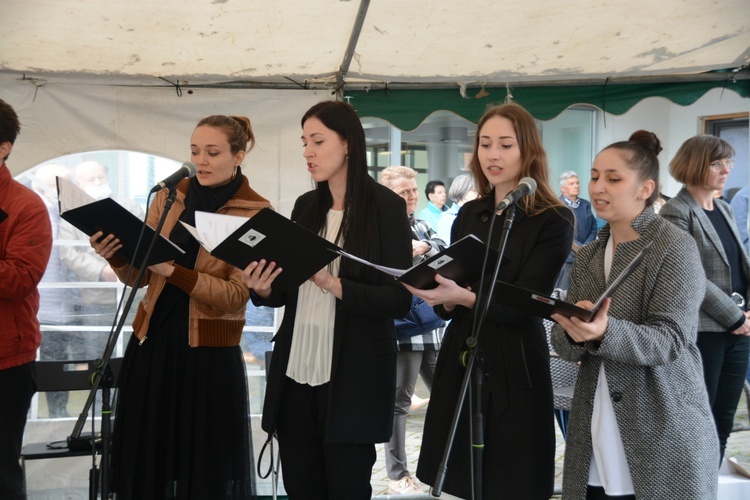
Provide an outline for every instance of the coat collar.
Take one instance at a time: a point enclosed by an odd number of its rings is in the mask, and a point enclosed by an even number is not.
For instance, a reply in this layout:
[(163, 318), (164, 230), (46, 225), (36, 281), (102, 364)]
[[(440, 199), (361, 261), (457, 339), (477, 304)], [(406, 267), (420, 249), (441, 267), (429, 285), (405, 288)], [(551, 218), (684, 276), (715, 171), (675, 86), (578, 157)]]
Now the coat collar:
[[(707, 236), (726, 265), (730, 265), (720, 238), (713, 225), (703, 209), (688, 190), (687, 187), (683, 187), (675, 197), (684, 202), (700, 225), (703, 231)], [(733, 220), (727, 208), (725, 208), (721, 200), (714, 200), (714, 209), (719, 211), (728, 222)], [(739, 242), (739, 236), (736, 231), (735, 224), (730, 223), (729, 226), (734, 238)]]
[[(644, 235), (651, 223), (659, 217), (655, 212), (652, 206), (647, 206), (630, 224), (633, 229), (640, 235)], [(602, 244), (606, 244), (611, 232), (609, 222), (598, 232), (597, 239), (601, 240)]]

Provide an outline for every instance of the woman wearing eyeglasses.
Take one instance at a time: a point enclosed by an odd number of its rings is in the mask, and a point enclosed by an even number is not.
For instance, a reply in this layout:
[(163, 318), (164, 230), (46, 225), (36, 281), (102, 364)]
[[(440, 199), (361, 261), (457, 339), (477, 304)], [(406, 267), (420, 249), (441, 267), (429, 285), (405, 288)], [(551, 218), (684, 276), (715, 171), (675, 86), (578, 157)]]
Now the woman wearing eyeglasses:
[(728, 176), (733, 166), (734, 149), (725, 141), (712, 135), (698, 135), (684, 142), (669, 165), (670, 174), (684, 185), (680, 192), (663, 206), (659, 214), (690, 233), (696, 240), (707, 279), (705, 297), (701, 305), (697, 344), (701, 353), (705, 380), (720, 443), (720, 462), (723, 457), (747, 371), (750, 352), (750, 323), (747, 300), (750, 296), (750, 261), (742, 246), (732, 211), (726, 202), (713, 196), (717, 190), (723, 191)]

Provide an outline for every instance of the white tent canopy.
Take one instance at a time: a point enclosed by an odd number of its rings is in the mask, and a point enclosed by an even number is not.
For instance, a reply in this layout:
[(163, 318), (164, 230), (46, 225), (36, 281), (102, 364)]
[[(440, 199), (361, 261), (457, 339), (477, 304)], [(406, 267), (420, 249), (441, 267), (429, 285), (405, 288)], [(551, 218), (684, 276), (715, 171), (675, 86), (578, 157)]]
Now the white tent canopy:
[[(298, 194), (311, 186), (297, 149), (300, 117), (311, 104), (348, 89), (453, 87), (457, 97), (468, 85), (493, 87), (565, 84), (611, 85), (614, 81), (736, 79), (746, 87), (750, 76), (746, 70), (750, 55), (750, 11), (745, 0), (647, 0), (598, 2), (574, 0), (477, 3), (451, 0), (315, 0), (301, 1), (176, 0), (148, 1), (80, 0), (3, 0), (0, 10), (0, 97), (15, 107), (24, 128), (9, 163), (14, 174), (61, 155), (101, 149), (124, 149), (157, 154), (179, 160), (186, 159), (188, 138), (197, 119), (212, 113), (250, 116), (258, 135), (258, 146), (248, 158), (254, 185), (284, 211)], [(715, 70), (729, 70), (729, 75), (704, 73)], [(361, 95), (351, 102), (365, 108)], [(369, 107), (381, 112), (385, 109), (378, 103)], [(407, 107), (394, 99), (391, 107)], [(449, 104), (438, 97), (436, 107)], [(499, 99), (494, 91), (486, 101)]]
[(189, 85), (236, 82), (252, 85), (335, 85), (342, 82), (435, 83), (561, 81), (693, 74), (713, 70), (747, 65), (750, 45), (750, 10), (746, 0), (638, 0), (622, 1), (540, 0), (484, 2), (437, 0), (306, 0), (229, 1), (143, 0), (4, 0), (2, 7), (0, 70), (47, 78), (69, 75), (99, 76), (101, 82), (165, 84), (160, 78)]
[(38, 88), (29, 82), (18, 81), (0, 73), (0, 98), (11, 104), (19, 115), (22, 127), (8, 163), (13, 175), (66, 154), (102, 150), (125, 150), (149, 153), (181, 161), (189, 161), (189, 139), (199, 118), (213, 114), (242, 115), (250, 117), (256, 138), (256, 145), (242, 164), (254, 188), (272, 201), (276, 208), (288, 211), (298, 195), (312, 187), (309, 175), (302, 157), (300, 120), (305, 111), (316, 102), (330, 97), (327, 92), (261, 89), (247, 90), (212, 89), (178, 97), (172, 89), (131, 86), (63, 85), (49, 85)]

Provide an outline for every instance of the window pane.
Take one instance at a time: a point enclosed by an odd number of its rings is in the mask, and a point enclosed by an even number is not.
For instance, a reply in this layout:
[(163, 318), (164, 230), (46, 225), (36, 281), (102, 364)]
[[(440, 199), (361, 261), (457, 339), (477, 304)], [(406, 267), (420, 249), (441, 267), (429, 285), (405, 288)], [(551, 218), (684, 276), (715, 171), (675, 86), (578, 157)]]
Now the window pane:
[[(60, 157), (17, 175), (17, 180), (34, 189), (42, 198), (47, 206), (54, 233), (53, 251), (45, 274), (39, 287), (41, 298), (39, 313), (43, 337), (39, 355), (40, 360), (80, 360), (102, 358), (113, 323), (118, 303), (124, 292), (124, 286), (118, 281), (105, 260), (97, 255), (90, 246), (88, 236), (60, 218), (56, 195), (56, 176), (64, 177), (76, 183), (95, 198), (111, 197), (143, 220), (148, 194), (152, 186), (178, 169), (182, 162), (133, 151), (93, 151)], [(271, 349), (270, 340), (275, 329), (275, 310), (263, 307), (255, 309), (250, 302), (242, 347), (247, 354), (251, 410), (256, 413), (262, 410), (262, 387), (265, 383), (263, 367), (264, 352)], [(45, 393), (32, 409), (32, 418), (76, 416), (81, 412), (88, 393)], [(145, 289), (139, 289), (124, 324), (114, 356), (121, 357), (132, 333), (132, 322)]]

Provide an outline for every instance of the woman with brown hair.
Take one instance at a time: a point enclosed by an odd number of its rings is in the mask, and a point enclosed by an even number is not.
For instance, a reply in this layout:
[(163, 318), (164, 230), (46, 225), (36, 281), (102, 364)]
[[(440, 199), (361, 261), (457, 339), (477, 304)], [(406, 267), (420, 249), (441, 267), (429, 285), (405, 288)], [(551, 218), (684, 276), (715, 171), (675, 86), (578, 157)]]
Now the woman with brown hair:
[(750, 349), (750, 322), (747, 302), (750, 297), (750, 262), (741, 242), (731, 207), (722, 199), (715, 197), (716, 192), (722, 193), (733, 164), (734, 149), (725, 141), (712, 135), (699, 135), (684, 141), (670, 164), (670, 174), (685, 186), (661, 208), (660, 215), (691, 234), (697, 243), (706, 276), (706, 294), (700, 307), (700, 320), (698, 328), (697, 344), (701, 354), (707, 390), (719, 437), (721, 459), (733, 426), (734, 417), (747, 372)]
[[(553, 493), (555, 439), (548, 349), (542, 319), (504, 306), (498, 297), (493, 297), (479, 335), (478, 368), (483, 370), (485, 379), (482, 406), (485, 410), (484, 449), (482, 474), (484, 498), (549, 498)], [(452, 227), (451, 242), (472, 234), (497, 249), (508, 209), (496, 214), (496, 207), (524, 176), (537, 181), (537, 191), (516, 203), (514, 224), (509, 234), (499, 280), (549, 295), (572, 242), (574, 224), (573, 213), (563, 206), (550, 187), (546, 155), (533, 117), (518, 104), (505, 104), (488, 110), (478, 123), (471, 166), (479, 197), (463, 205)], [(437, 364), (417, 471), (418, 479), (433, 485), (446, 442), (464, 371), (458, 362), (472, 332), (480, 283), (463, 288), (450, 279), (437, 276), (438, 287), (431, 290), (408, 289), (431, 305), (446, 319), (452, 320), (446, 331)], [(448, 465), (444, 491), (463, 497), (472, 497), (471, 451), (469, 405), (465, 403)], [(488, 234), (493, 217), (493, 233)]]
[[(205, 118), (198, 123), (191, 137), (191, 159), (197, 167), (196, 177), (179, 182), (176, 199), (161, 231), (186, 252), (176, 260), (149, 266), (142, 282), (149, 286), (139, 306), (119, 377), (119, 400), (113, 434), (112, 485), (118, 499), (170, 498), (251, 499), (254, 493), (248, 397), (245, 366), (239, 344), (245, 322), (245, 312), (249, 294), (240, 270), (210, 255), (184, 228), (180, 221), (194, 225), (196, 210), (249, 217), (271, 204), (251, 188), (240, 167), (255, 141), (249, 120), (245, 117), (214, 115)], [(106, 259), (122, 281), (127, 277), (129, 264), (114, 255), (121, 246), (115, 234), (103, 236), (99, 231), (90, 240), (92, 247)], [(149, 225), (157, 227), (168, 191), (165, 187), (155, 197), (148, 218)]]

